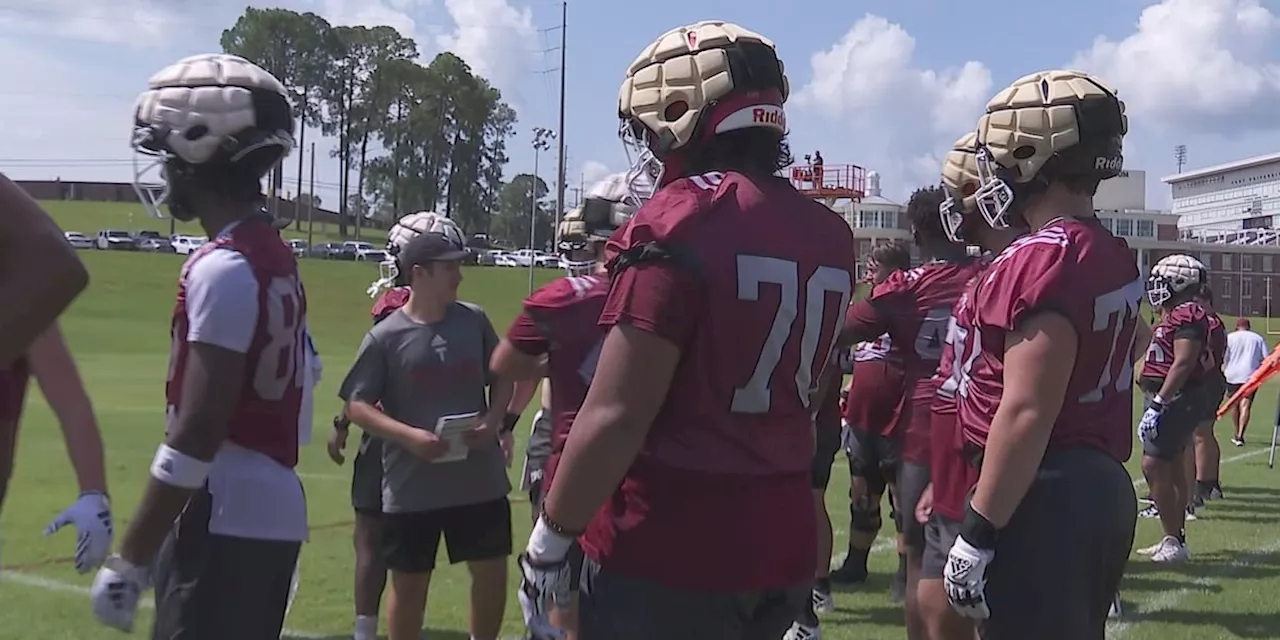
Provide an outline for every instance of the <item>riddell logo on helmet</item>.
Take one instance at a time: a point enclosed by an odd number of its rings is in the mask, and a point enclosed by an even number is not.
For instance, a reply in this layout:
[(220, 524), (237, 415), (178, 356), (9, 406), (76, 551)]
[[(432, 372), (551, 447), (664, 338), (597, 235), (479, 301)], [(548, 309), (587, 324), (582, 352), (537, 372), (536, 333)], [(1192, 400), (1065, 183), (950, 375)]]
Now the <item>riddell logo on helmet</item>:
[(1118, 156), (1109, 158), (1105, 157), (1097, 157), (1095, 160), (1095, 170), (1104, 171), (1118, 171), (1122, 169), (1123, 165), (1123, 158)]
[(786, 120), (784, 111), (780, 108), (776, 109), (757, 107), (752, 110), (752, 118), (754, 123), (772, 125), (785, 130), (786, 128)]

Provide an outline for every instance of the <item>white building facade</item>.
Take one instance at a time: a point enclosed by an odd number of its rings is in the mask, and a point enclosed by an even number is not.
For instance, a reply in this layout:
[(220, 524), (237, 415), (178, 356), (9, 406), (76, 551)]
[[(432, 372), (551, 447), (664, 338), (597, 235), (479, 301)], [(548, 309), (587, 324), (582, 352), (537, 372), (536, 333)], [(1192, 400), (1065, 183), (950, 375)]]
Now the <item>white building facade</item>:
[(1184, 230), (1211, 230), (1280, 229), (1280, 153), (1273, 153), (1164, 177), (1161, 181), (1170, 185), (1172, 193), (1173, 213), (1179, 216), (1179, 227)]

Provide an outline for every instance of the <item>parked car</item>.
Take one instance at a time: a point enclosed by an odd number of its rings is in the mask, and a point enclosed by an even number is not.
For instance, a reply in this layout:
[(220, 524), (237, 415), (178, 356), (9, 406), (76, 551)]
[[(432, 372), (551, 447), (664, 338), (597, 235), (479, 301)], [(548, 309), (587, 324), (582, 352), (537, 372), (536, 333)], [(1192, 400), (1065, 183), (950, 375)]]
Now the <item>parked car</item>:
[[(344, 247), (351, 249), (354, 253), (356, 260), (382, 260), (385, 255), (385, 251), (368, 242), (358, 241), (346, 241), (342, 243)], [(373, 258), (367, 257), (371, 254), (379, 254), (381, 257)]]
[(98, 250), (135, 250), (137, 249), (132, 236), (129, 232), (120, 230), (100, 230), (95, 240), (95, 245)]
[(177, 254), (187, 255), (207, 242), (207, 238), (196, 236), (191, 236), (177, 235), (172, 237), (170, 244)]
[(285, 242), (290, 248), (293, 254), (297, 258), (307, 257), (309, 251), (309, 247), (307, 241), (299, 239), (289, 239)]
[(137, 232), (134, 236), (134, 242), (140, 249), (144, 240), (152, 239), (161, 241), (167, 244), (167, 240), (157, 231), (151, 230), (144, 230)]
[(143, 251), (161, 253), (176, 253), (176, 249), (166, 239), (150, 238), (143, 238), (135, 242), (137, 249)]
[(372, 251), (357, 251), (355, 259), (359, 261), (370, 261), (381, 262), (387, 260), (387, 253), (382, 250), (374, 250)]
[(345, 246), (344, 243), (329, 242), (316, 245), (311, 248), (311, 255), (316, 258), (335, 260), (355, 260), (356, 254), (354, 248)]
[(94, 241), (80, 232), (72, 231), (64, 232), (64, 236), (69, 244), (76, 249), (90, 249), (95, 247)]
[[(518, 267), (522, 266), (514, 255), (509, 253), (500, 253), (495, 255), (493, 264), (496, 266), (507, 267)], [(527, 266), (527, 262), (523, 266)]]

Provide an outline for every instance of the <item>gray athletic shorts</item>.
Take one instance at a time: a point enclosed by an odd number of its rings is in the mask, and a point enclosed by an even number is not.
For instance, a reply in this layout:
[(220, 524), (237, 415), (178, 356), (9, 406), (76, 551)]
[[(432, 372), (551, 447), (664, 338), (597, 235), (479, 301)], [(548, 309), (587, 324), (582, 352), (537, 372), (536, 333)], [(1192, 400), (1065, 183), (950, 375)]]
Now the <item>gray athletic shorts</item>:
[(552, 452), (552, 423), (550, 410), (542, 408), (535, 413), (528, 442), (522, 473), (521, 489), (530, 492), (531, 503), (533, 499), (532, 492), (541, 481), (545, 464)]
[(381, 514), (382, 508), (382, 440), (362, 432), (359, 448), (353, 461), (352, 473), (351, 500), (353, 509), (360, 514), (371, 515)]
[(811, 582), (784, 589), (735, 593), (696, 591), (664, 587), (649, 581), (607, 572), (588, 557), (583, 565), (579, 621), (579, 639), (589, 640), (779, 640), (802, 611), (810, 596)]
[(959, 534), (960, 523), (937, 513), (933, 513), (928, 523), (924, 528), (925, 540), (925, 545), (922, 563), (921, 579), (931, 580), (938, 580), (942, 579), (949, 552)]
[(1095, 448), (1079, 447), (1047, 451), (1035, 480), (1009, 523), (999, 533), (995, 558), (987, 572), (987, 597), (992, 616), (980, 627), (983, 640), (1101, 640), (1105, 637), (1108, 611), (1119, 586), (1132, 546), (1136, 522), (1135, 495), (1131, 478), (1120, 462)]
[(929, 466), (903, 461), (900, 465), (896, 484), (898, 495), (898, 506), (896, 513), (904, 544), (918, 552), (925, 550), (925, 535), (924, 526), (917, 521), (915, 515), (916, 506), (930, 481), (931, 471)]

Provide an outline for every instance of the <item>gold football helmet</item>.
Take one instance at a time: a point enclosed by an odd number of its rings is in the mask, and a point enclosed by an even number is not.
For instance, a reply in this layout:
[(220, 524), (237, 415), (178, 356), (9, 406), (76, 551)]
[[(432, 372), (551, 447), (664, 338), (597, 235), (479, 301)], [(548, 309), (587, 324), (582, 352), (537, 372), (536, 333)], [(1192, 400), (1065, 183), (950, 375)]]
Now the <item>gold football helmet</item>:
[(1118, 175), (1123, 166), (1122, 144), (1127, 128), (1124, 106), (1113, 89), (1099, 79), (1083, 72), (1067, 70), (1047, 70), (1021, 77), (991, 98), (978, 125), (976, 167), (980, 182), (975, 198), (979, 211), (993, 228), (1008, 228), (1007, 217), (1019, 186), (1037, 183), (1047, 186), (1050, 180), (1066, 176), (1079, 176), (1102, 180)]
[(976, 132), (969, 132), (956, 141), (943, 160), (942, 173), (942, 187), (947, 196), (940, 207), (939, 213), (943, 228), (950, 240), (957, 243), (967, 242), (960, 233), (966, 216), (975, 213), (977, 209), (975, 195), (980, 184), (975, 157), (977, 141)]
[(762, 35), (725, 21), (704, 21), (670, 30), (646, 48), (629, 67), (619, 93), (620, 134), (632, 165), (627, 180), (632, 197), (642, 202), (665, 183), (663, 176), (668, 154), (713, 135), (743, 128), (762, 127), (786, 133), (786, 119), (783, 107), (790, 88), (772, 41)]

